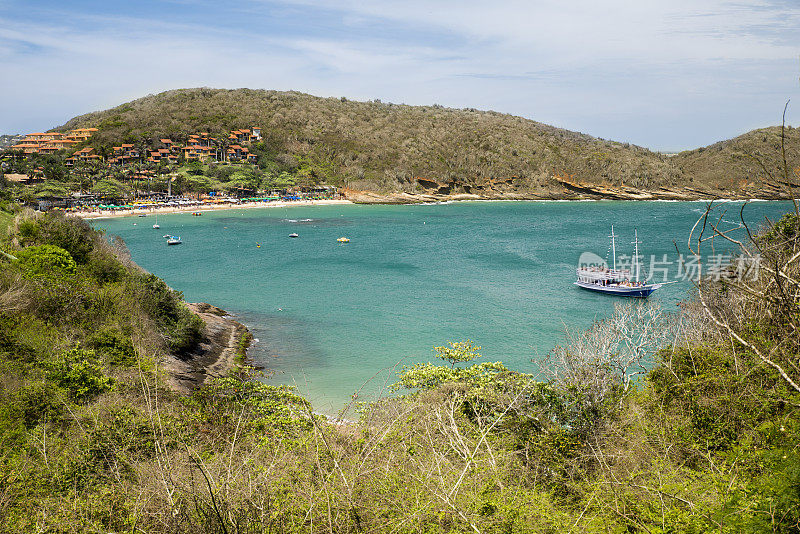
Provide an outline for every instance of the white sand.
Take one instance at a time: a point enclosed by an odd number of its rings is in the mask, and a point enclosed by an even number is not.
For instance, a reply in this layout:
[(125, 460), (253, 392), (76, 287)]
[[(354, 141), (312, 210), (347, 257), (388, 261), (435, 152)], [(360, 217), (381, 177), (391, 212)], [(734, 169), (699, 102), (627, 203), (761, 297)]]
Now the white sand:
[(238, 204), (207, 204), (190, 206), (148, 207), (126, 210), (108, 210), (77, 212), (68, 212), (69, 215), (87, 219), (94, 219), (120, 217), (137, 216), (141, 214), (153, 214), (187, 212), (201, 212), (236, 209), (287, 207), (298, 206), (352, 204), (350, 200), (338, 199), (328, 199), (326, 200), (271, 201), (267, 202), (245, 202)]

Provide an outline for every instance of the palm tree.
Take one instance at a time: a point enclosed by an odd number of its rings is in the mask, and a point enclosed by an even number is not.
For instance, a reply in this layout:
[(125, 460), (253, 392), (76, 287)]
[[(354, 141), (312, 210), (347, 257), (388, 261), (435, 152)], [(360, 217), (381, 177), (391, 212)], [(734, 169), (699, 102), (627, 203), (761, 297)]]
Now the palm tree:
[(216, 144), (220, 151), (223, 159), (217, 158), (220, 161), (227, 161), (227, 150), (230, 145), (230, 141), (228, 137), (229, 134), (221, 133), (218, 138)]

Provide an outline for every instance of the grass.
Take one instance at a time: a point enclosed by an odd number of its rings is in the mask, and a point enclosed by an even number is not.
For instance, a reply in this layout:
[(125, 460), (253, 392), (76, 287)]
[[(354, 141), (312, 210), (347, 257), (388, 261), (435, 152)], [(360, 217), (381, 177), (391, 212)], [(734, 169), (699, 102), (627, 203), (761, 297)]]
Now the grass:
[(10, 226), (14, 218), (14, 215), (8, 212), (0, 210), (0, 235), (5, 235), (9, 226)]

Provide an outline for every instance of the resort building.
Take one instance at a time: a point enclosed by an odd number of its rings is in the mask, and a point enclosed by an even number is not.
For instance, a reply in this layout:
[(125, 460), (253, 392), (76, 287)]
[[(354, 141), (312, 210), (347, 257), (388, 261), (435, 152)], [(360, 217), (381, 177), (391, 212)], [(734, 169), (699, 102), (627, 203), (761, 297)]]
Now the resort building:
[(121, 144), (123, 145), (113, 147), (114, 154), (107, 161), (109, 164), (120, 165), (131, 163), (138, 160), (140, 156), (139, 151), (133, 144)]
[(199, 142), (195, 142), (181, 149), (185, 160), (190, 161), (195, 160), (203, 162), (207, 159), (212, 157), (214, 151), (213, 147), (200, 145)]
[[(189, 135), (185, 146), (175, 143), (171, 138), (160, 138), (155, 146), (148, 148), (144, 154), (132, 144), (123, 144), (113, 147), (113, 155), (108, 157), (107, 163), (114, 165), (124, 165), (140, 161), (155, 163), (165, 161), (177, 163), (181, 154), (186, 161), (226, 160), (255, 163), (258, 159), (257, 155), (250, 152), (249, 145), (262, 140), (262, 128), (255, 127), (232, 130), (227, 137), (212, 137), (208, 131)], [(46, 153), (54, 153), (90, 139), (98, 128), (81, 128), (72, 130), (65, 134), (60, 132), (36, 133), (29, 134), (10, 148), (22, 151), (26, 154)], [(78, 161), (93, 161), (104, 159), (88, 147), (76, 152), (64, 162), (69, 166)]]
[(149, 156), (147, 159), (148, 162), (154, 163), (165, 162), (176, 163), (178, 160), (178, 156), (171, 153), (170, 149), (166, 148), (161, 148), (156, 150), (149, 152)]
[(82, 128), (71, 130), (66, 136), (67, 138), (79, 142), (85, 141), (92, 137), (92, 135), (99, 129), (95, 128)]
[(51, 132), (45, 133), (41, 132), (33, 133), (26, 135), (18, 144), (11, 146), (12, 149), (21, 150), (26, 154), (45, 153), (53, 153), (59, 150), (68, 148), (92, 137), (93, 133), (98, 130), (95, 128), (71, 130), (67, 135), (59, 132)]
[(72, 165), (76, 162), (83, 162), (98, 161), (102, 160), (101, 156), (97, 154), (94, 154), (94, 149), (90, 147), (86, 147), (82, 149), (75, 152), (72, 157), (66, 159), (65, 162), (66, 165)]
[(230, 141), (238, 143), (248, 143), (257, 142), (261, 140), (261, 128), (257, 127), (253, 127), (252, 129), (247, 129), (235, 130), (230, 133), (229, 138)]
[(236, 144), (231, 146), (227, 150), (227, 159), (235, 161), (244, 161), (253, 162), (257, 161), (257, 155), (250, 153), (248, 148)]

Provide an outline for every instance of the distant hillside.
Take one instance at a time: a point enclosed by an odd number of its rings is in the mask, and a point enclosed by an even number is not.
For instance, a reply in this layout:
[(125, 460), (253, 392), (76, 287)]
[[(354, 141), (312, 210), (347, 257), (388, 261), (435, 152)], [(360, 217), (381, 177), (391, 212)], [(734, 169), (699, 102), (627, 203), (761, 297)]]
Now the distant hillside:
[[(513, 197), (524, 198), (599, 195), (626, 198), (626, 191), (649, 191), (668, 196), (694, 195), (695, 190), (730, 196), (742, 193), (740, 184), (756, 180), (758, 170), (742, 158), (742, 151), (755, 147), (768, 159), (767, 168), (776, 168), (774, 130), (764, 130), (769, 141), (759, 144), (756, 131), (726, 143), (670, 157), (637, 146), (600, 139), (521, 118), (489, 111), (351, 101), (344, 98), (322, 98), (300, 93), (244, 89), (226, 90), (204, 88), (176, 90), (148, 96), (104, 111), (78, 116), (57, 130), (91, 126), (100, 128), (92, 144), (113, 144), (169, 137), (180, 142), (193, 132), (207, 131), (215, 133), (253, 126), (262, 126), (270, 155), (279, 165), (300, 170), (311, 178), (381, 195), (396, 193), (472, 194), (484, 197)], [(791, 155), (797, 155), (798, 132), (791, 130)]]
[(4, 135), (0, 135), (0, 149), (2, 149), (17, 143), (25, 136), (18, 134), (6, 134)]
[[(702, 184), (709, 188), (742, 189), (757, 189), (774, 187), (783, 185), (783, 160), (781, 154), (781, 128), (776, 126), (752, 131), (732, 139), (716, 143), (710, 146), (680, 153), (674, 157), (674, 161), (683, 171), (686, 176), (691, 177), (696, 184)], [(789, 176), (796, 182), (800, 182), (800, 130), (788, 126), (784, 131), (786, 159)]]

